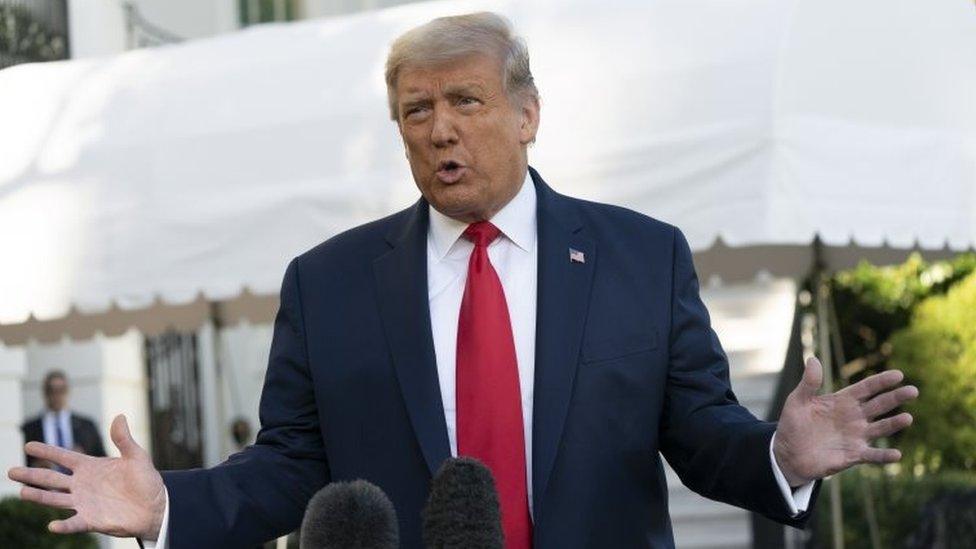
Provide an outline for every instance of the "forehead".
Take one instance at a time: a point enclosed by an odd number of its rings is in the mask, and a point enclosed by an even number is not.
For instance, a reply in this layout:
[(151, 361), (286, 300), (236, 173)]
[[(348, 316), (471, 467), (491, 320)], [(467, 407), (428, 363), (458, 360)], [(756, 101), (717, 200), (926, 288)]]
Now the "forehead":
[(448, 61), (420, 66), (408, 64), (401, 68), (397, 77), (397, 92), (401, 97), (413, 95), (425, 95), (453, 88), (475, 86), (493, 90), (502, 89), (502, 63), (492, 55), (472, 55)]

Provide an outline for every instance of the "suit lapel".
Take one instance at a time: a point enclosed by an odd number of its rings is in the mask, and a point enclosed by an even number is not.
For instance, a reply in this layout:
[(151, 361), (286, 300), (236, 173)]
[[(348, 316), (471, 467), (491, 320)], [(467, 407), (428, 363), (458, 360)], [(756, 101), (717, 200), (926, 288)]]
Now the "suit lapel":
[[(570, 202), (550, 189), (535, 170), (529, 169), (537, 188), (538, 204), (538, 278), (535, 377), (533, 423), (533, 504), (535, 516), (539, 517), (543, 499), (556, 458), (572, 392), (596, 259), (596, 244), (581, 233), (582, 225)], [(570, 259), (571, 250), (583, 253), (582, 261)]]
[(439, 386), (431, 330), (428, 298), (426, 245), (428, 222), (428, 205), (421, 199), (414, 207), (410, 216), (386, 238), (393, 249), (374, 260), (374, 272), (380, 312), (400, 387), (411, 423), (425, 460), (432, 475), (444, 460), (450, 457), (450, 449)]

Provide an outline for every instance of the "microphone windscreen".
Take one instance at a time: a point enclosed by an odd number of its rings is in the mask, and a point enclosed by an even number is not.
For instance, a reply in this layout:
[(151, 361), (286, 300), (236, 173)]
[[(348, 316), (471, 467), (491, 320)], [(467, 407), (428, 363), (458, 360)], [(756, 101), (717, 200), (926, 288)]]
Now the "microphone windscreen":
[(475, 459), (463, 457), (447, 459), (433, 479), (429, 499), (423, 513), (423, 539), (426, 549), (503, 549), (504, 543), (499, 502), (492, 474), (486, 466)]
[(309, 501), (301, 527), (300, 549), (397, 549), (399, 545), (399, 528), (395, 511), (391, 501), (380, 488), (364, 480), (349, 482), (333, 482), (320, 489)]

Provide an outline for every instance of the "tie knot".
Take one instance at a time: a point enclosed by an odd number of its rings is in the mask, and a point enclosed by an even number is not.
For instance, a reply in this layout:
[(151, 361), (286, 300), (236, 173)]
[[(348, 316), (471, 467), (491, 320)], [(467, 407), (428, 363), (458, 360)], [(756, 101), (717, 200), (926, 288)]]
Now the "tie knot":
[(469, 225), (464, 232), (464, 236), (473, 242), (476, 247), (485, 247), (495, 240), (500, 233), (500, 230), (488, 221), (480, 221)]

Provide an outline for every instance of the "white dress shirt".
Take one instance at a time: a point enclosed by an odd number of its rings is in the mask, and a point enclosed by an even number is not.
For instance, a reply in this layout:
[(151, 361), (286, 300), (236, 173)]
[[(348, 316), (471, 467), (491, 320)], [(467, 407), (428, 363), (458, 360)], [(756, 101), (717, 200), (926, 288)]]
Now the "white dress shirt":
[(73, 450), (74, 444), (70, 420), (71, 414), (69, 410), (65, 409), (56, 412), (49, 410), (44, 414), (42, 421), (42, 426), (44, 442), (49, 445), (58, 446), (56, 428), (59, 425), (61, 429), (63, 440), (63, 448)]
[[(522, 404), (529, 509), (532, 513), (532, 428), (537, 290), (537, 239), (536, 194), (534, 184), (527, 173), (518, 194), (489, 220), (502, 232), (488, 248), (489, 259), (500, 279), (508, 306), (516, 352)], [(468, 224), (448, 217), (431, 207), (427, 247), (428, 293), (432, 334), (441, 396), (452, 456), (457, 456), (456, 410), (455, 391), (457, 328), (470, 255), (475, 245), (461, 236)], [(793, 515), (797, 515), (807, 509), (814, 484), (810, 482), (793, 493), (772, 454), (775, 435), (770, 444), (770, 459), (774, 476)], [(168, 495), (159, 544), (145, 543), (146, 549), (164, 549), (168, 522)]]
[[(489, 259), (500, 279), (509, 311), (516, 353), (522, 406), (528, 496), (530, 513), (532, 509), (532, 427), (536, 318), (537, 268), (536, 192), (531, 179), (527, 173), (518, 194), (489, 220), (502, 232), (488, 247)], [(460, 308), (467, 276), (469, 258), (475, 245), (462, 235), (468, 224), (448, 217), (431, 207), (427, 251), (428, 290), (431, 326), (441, 395), (452, 455), (457, 456), (456, 408), (455, 387), (457, 333)]]

